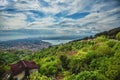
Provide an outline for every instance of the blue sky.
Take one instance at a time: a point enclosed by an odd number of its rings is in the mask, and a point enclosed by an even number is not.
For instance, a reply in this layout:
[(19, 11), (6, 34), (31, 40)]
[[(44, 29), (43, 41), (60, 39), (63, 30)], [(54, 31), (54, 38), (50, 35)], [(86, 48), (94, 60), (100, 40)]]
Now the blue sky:
[(42, 36), (43, 37), (63, 37), (61, 36), (68, 38), (71, 36), (72, 37), (77, 36), (78, 38), (82, 36), (93, 35), (96, 33), (107, 30), (117, 27), (120, 27), (120, 0), (0, 0), (0, 35), (1, 39), (0, 40), (4, 40), (4, 38), (15, 39), (19, 38), (36, 37)]

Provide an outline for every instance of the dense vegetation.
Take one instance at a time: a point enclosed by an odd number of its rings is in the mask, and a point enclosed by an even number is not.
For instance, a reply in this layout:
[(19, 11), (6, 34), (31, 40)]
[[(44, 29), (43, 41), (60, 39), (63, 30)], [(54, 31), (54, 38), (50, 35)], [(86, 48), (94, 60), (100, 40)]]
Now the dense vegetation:
[(2, 53), (4, 52), (1, 52), (0, 55), (0, 75), (4, 73), (5, 71), (9, 70), (9, 64), (10, 64), (21, 59), (29, 60), (31, 61), (35, 61), (39, 66), (39, 72), (36, 72), (30, 75), (30, 79), (33, 80), (54, 80), (52, 79), (61, 80), (120, 80), (120, 32), (116, 34), (116, 38), (112, 39), (108, 38), (110, 37), (103, 36), (99, 36), (94, 39), (84, 40), (77, 41), (71, 42), (68, 43), (55, 46), (49, 47), (31, 54), (32, 55), (26, 54), (24, 54), (24, 51), (19, 51), (15, 54), (8, 52), (10, 51)]
[[(35, 61), (39, 66), (39, 70), (40, 74), (51, 78), (57, 78), (57, 80), (58, 80), (61, 78), (64, 80), (120, 80), (120, 71), (119, 66), (120, 68), (120, 61), (119, 63), (120, 57), (120, 41), (106, 38), (107, 37), (102, 36), (97, 38), (93, 40), (88, 40), (73, 42), (62, 45), (56, 46), (51, 47), (38, 52), (37, 52), (31, 56), (32, 58), (29, 57), (26, 59)], [(37, 80), (36, 78), (35, 80)]]

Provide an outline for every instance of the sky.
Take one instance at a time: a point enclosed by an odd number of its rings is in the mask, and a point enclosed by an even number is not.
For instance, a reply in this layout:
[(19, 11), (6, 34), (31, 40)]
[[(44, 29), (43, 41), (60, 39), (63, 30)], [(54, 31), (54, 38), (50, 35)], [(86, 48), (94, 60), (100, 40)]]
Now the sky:
[(87, 36), (93, 35), (100, 32), (112, 29), (118, 27), (120, 27), (120, 0), (0, 0), (0, 40), (5, 40), (18, 39), (32, 37), (37, 37), (53, 39), (76, 39), (81, 38)]

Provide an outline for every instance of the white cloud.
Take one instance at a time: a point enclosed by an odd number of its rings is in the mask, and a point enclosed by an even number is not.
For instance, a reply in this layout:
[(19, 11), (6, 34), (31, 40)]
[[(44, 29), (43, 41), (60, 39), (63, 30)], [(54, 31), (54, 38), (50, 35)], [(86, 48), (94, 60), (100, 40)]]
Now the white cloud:
[[(3, 25), (1, 29), (4, 30), (18, 29), (21, 29), (25, 27), (27, 23), (26, 21), (25, 23), (26, 16), (25, 15), (21, 13), (12, 15), (13, 14), (8, 14), (4, 13), (4, 16), (1, 16), (1, 20), (0, 24)], [(6, 15), (6, 16), (5, 17), (5, 15)]]
[(44, 18), (36, 19), (36, 21), (28, 24), (28, 28), (27, 26), (26, 29), (46, 29), (51, 28), (48, 26), (51, 26), (55, 24), (54, 21), (55, 19), (51, 17), (48, 17)]
[(22, 1), (20, 0), (18, 1), (14, 4), (14, 7), (19, 10), (38, 10), (40, 6), (39, 7), (39, 3), (38, 0), (22, 0), (23, 1), (27, 2), (24, 4), (20, 2)]
[(0, 6), (6, 6), (8, 4), (7, 0), (0, 0)]
[[(50, 5), (45, 7), (45, 6), (42, 5), (39, 0), (15, 0), (15, 2), (12, 6), (10, 2), (9, 5), (10, 6), (14, 9), (17, 9), (17, 11), (21, 11), (23, 12), (18, 12), (14, 11), (10, 13), (4, 12), (5, 11), (0, 12), (0, 25), (1, 25), (0, 29), (23, 29), (21, 28), (28, 29), (42, 29), (54, 31), (57, 33), (53, 35), (62, 35), (66, 34), (70, 35), (74, 34), (78, 35), (85, 33), (90, 32), (90, 31), (94, 33), (96, 29), (96, 31), (101, 31), (110, 29), (116, 27), (120, 26), (120, 19), (119, 14), (115, 14), (118, 12), (120, 12), (120, 8), (119, 6), (115, 6), (117, 5), (116, 1), (112, 0), (109, 1), (111, 2), (105, 2), (105, 0), (66, 0), (43, 0)], [(55, 17), (54, 15), (58, 13), (64, 13), (65, 11), (67, 15), (78, 13), (90, 12), (91, 13), (84, 17), (83, 18), (77, 19), (64, 18), (64, 14), (62, 17)], [(33, 10), (41, 12), (46, 15), (42, 17), (37, 17), (36, 18), (35, 13), (29, 12), (29, 10)], [(28, 15), (33, 19), (35, 20), (31, 22), (30, 22), (26, 20), (28, 16)], [(8, 5), (8, 2), (5, 0), (6, 1), (2, 4), (3, 6)], [(24, 1), (27, 3), (22, 3), (19, 1)], [(39, 16), (39, 12), (37, 15)], [(5, 7), (8, 8), (8, 6)]]

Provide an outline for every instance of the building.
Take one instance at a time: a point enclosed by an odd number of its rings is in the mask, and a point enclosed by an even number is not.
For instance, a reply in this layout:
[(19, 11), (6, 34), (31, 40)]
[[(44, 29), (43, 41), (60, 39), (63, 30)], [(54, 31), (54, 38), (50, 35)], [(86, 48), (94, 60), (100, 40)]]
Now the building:
[(22, 80), (27, 77), (29, 77), (30, 73), (37, 71), (38, 71), (38, 65), (34, 62), (27, 61), (23, 60), (19, 61), (18, 63), (14, 64), (11, 65), (11, 74), (12, 80)]

